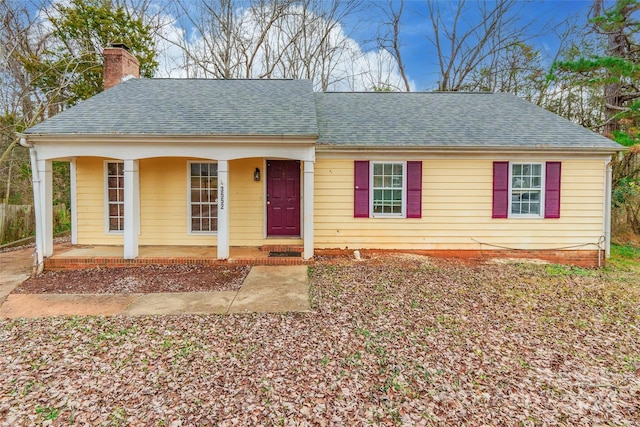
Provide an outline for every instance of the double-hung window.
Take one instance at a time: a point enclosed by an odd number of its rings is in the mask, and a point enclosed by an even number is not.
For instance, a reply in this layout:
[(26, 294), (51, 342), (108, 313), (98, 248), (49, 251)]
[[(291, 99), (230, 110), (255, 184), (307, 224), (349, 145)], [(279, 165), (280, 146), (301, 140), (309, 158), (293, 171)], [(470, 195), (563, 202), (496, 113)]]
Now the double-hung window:
[(106, 213), (107, 211), (106, 219), (108, 232), (122, 232), (124, 229), (124, 162), (106, 162)]
[(372, 207), (371, 211), (373, 217), (384, 216), (404, 216), (405, 182), (405, 162), (371, 162), (372, 173), (371, 176), (372, 181), (371, 186), (373, 195), (371, 199)]
[(218, 226), (218, 176), (217, 163), (201, 163), (191, 162), (189, 165), (189, 230), (193, 233), (208, 233), (217, 232)]
[(422, 161), (390, 161), (386, 162), (378, 161), (356, 160), (354, 164), (354, 218), (363, 218), (384, 217), (391, 218), (421, 218), (422, 212)]
[(513, 217), (541, 217), (542, 209), (543, 197), (542, 199), (543, 184), (542, 163), (512, 163), (510, 166), (510, 182), (511, 186), (510, 193), (510, 215)]
[(493, 165), (493, 195), (492, 218), (560, 218), (561, 170), (561, 162), (518, 162), (496, 161)]

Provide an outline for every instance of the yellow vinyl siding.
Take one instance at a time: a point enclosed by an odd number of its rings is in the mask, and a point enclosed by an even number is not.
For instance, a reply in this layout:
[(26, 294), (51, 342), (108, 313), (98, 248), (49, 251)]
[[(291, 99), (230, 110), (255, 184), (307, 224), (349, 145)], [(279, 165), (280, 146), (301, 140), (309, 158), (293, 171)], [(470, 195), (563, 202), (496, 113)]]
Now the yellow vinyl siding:
[[(139, 245), (196, 245), (215, 246), (217, 242), (217, 234), (207, 234), (189, 233), (189, 223), (187, 195), (188, 187), (188, 173), (187, 166), (189, 161), (209, 161), (204, 160), (181, 158), (155, 158), (139, 160), (141, 221)], [(266, 244), (277, 245), (286, 244), (293, 245), (302, 244), (302, 239), (296, 238), (264, 238), (265, 217), (264, 194), (265, 173), (261, 157), (229, 161), (229, 181), (227, 189), (229, 200), (230, 246), (260, 246)], [(107, 158), (77, 158), (78, 244), (123, 245), (123, 233), (106, 233), (105, 228), (105, 200), (104, 163)], [(260, 168), (262, 175), (261, 181), (255, 182), (252, 177), (256, 167)]]
[[(594, 249), (602, 234), (603, 212), (604, 160), (562, 160), (561, 219), (491, 219), (493, 161), (486, 159), (471, 160), (437, 159), (423, 160), (422, 197), (422, 219), (388, 218), (353, 218), (353, 160), (318, 158), (315, 165), (314, 204), (315, 248), (437, 249), (491, 249), (497, 246), (525, 249), (552, 249), (566, 246), (585, 245), (584, 249)], [(192, 234), (188, 232), (187, 169), (188, 158), (155, 158), (140, 160), (141, 229), (139, 239), (139, 245), (217, 245), (216, 234)], [(229, 200), (230, 246), (258, 246), (266, 244), (303, 244), (300, 238), (265, 238), (265, 171), (262, 157), (229, 161), (229, 180), (227, 188)], [(107, 233), (105, 229), (104, 158), (77, 158), (78, 244), (123, 244), (123, 233)], [(252, 179), (256, 167), (262, 171), (262, 179), (258, 183)]]
[[(188, 233), (187, 178), (187, 159), (177, 158), (160, 158), (156, 159), (144, 159), (139, 161), (141, 223), (139, 239), (139, 245), (216, 245), (217, 235), (200, 235)], [(109, 233), (105, 232), (105, 203), (104, 162), (108, 159), (83, 157), (76, 160), (77, 174), (78, 236), (78, 244), (92, 244), (119, 245), (123, 244), (123, 233)]]
[(213, 246), (217, 244), (217, 235), (209, 233), (189, 233), (189, 223), (187, 194), (188, 188), (188, 160), (195, 161), (210, 162), (206, 160), (176, 158), (155, 158), (139, 160), (140, 182), (141, 227), (139, 241), (139, 245), (209, 245)]
[(106, 233), (105, 210), (105, 180), (104, 163), (106, 159), (93, 157), (77, 158), (76, 165), (76, 171), (77, 181), (76, 186), (77, 208), (77, 227), (79, 244), (94, 244), (117, 245), (123, 244), (123, 233)]
[[(263, 199), (265, 173), (262, 158), (253, 158), (229, 161), (229, 235), (231, 246), (258, 246), (263, 244), (264, 228), (264, 197)], [(261, 180), (256, 182), (253, 177), (255, 168), (259, 168), (261, 172)]]
[[(492, 219), (492, 186), (493, 160), (424, 160), (422, 184), (422, 219), (388, 218), (353, 218), (353, 160), (331, 159), (318, 159), (315, 166), (315, 247), (320, 248), (438, 249), (493, 249), (493, 245), (524, 249), (550, 249), (572, 245), (596, 244), (602, 233), (603, 211), (603, 184), (604, 160), (562, 160), (561, 219)], [(584, 247), (593, 250), (594, 245)]]

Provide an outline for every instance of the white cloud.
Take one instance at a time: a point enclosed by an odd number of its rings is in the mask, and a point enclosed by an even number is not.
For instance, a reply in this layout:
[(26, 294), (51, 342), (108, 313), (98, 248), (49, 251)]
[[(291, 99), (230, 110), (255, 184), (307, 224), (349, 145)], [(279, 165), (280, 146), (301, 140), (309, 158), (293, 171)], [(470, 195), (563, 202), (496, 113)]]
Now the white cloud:
[[(266, 38), (261, 40), (260, 35), (265, 26), (263, 15), (268, 16), (268, 11), (246, 8), (236, 9), (233, 21), (236, 38), (231, 50), (232, 69), (230, 73), (233, 78), (260, 78), (266, 75), (272, 78), (313, 78), (315, 90), (342, 91), (367, 91), (377, 87), (387, 87), (399, 91), (404, 85), (393, 56), (381, 49), (365, 50), (356, 40), (348, 36), (340, 23), (331, 22), (298, 6), (289, 9), (287, 14), (276, 21), (266, 32)], [(154, 38), (159, 66), (155, 76), (161, 78), (206, 78), (219, 77), (220, 52), (223, 46), (210, 29), (216, 25), (200, 25), (196, 22), (207, 22), (193, 10), (189, 11), (193, 16), (180, 22), (164, 7), (157, 5), (148, 5), (146, 20), (155, 30)], [(46, 32), (52, 29), (47, 17), (56, 14), (56, 5), (69, 5), (69, 0), (57, 0), (39, 13), (41, 25), (38, 30)], [(305, 30), (306, 40), (299, 39), (301, 28)], [(320, 40), (327, 40), (320, 50)], [(411, 81), (411, 88), (415, 91), (415, 83)]]
[[(233, 65), (231, 75), (235, 78), (251, 77), (258, 78), (267, 74), (273, 78), (313, 78), (316, 90), (343, 91), (366, 91), (378, 87), (389, 87), (394, 90), (400, 90), (404, 85), (394, 58), (384, 50), (373, 50), (365, 51), (357, 41), (347, 36), (341, 24), (329, 22), (318, 16), (308, 13), (302, 15), (300, 7), (291, 9), (289, 14), (267, 29), (265, 40), (259, 37), (265, 26), (265, 21), (258, 16), (261, 11), (242, 9), (237, 11), (234, 20), (236, 39), (231, 54)], [(163, 25), (156, 40), (160, 65), (157, 77), (219, 77), (214, 64), (220, 57), (220, 46), (214, 34), (196, 26), (187, 29), (180, 26), (172, 16), (166, 14), (158, 18)], [(305, 25), (306, 43), (300, 43), (298, 31)], [(318, 51), (319, 41), (329, 31), (325, 48)], [(415, 83), (411, 81), (411, 88), (415, 90)], [(278, 53), (286, 52), (281, 58)], [(188, 64), (187, 57), (192, 57)]]
[(157, 54), (157, 58), (159, 66), (156, 72), (156, 77), (169, 78), (183, 78), (188, 77), (185, 65), (186, 61), (185, 52), (181, 46), (185, 43), (186, 31), (176, 25), (175, 19), (171, 15), (164, 14), (162, 15), (157, 15), (156, 19), (159, 26), (155, 39)]

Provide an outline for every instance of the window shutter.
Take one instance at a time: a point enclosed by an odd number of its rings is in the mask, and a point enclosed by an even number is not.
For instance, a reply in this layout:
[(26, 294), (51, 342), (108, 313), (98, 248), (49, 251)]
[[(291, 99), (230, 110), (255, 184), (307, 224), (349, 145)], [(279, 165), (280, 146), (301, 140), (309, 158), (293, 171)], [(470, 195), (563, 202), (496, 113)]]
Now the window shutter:
[(354, 193), (354, 217), (359, 218), (369, 218), (369, 161), (354, 161), (354, 182), (355, 186)]
[(560, 218), (560, 195), (561, 173), (561, 162), (546, 162), (545, 193), (545, 218)]
[(493, 162), (493, 197), (492, 218), (508, 218), (508, 204), (509, 172), (509, 162)]
[(406, 213), (406, 218), (421, 218), (422, 190), (422, 161), (407, 161), (407, 168)]

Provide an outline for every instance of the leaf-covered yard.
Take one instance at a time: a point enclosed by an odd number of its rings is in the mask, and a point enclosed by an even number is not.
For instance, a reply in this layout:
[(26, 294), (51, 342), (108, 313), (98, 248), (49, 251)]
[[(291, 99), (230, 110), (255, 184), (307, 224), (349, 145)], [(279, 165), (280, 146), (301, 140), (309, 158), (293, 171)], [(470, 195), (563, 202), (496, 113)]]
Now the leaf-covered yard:
[(613, 270), (593, 271), (550, 265), (471, 264), (400, 255), (363, 260), (327, 260), (317, 262), (310, 271), (313, 313), (129, 318), (58, 318), (0, 322), (0, 419), (3, 425), (300, 425), (591, 425), (640, 425), (640, 287), (637, 270), (623, 266)]

